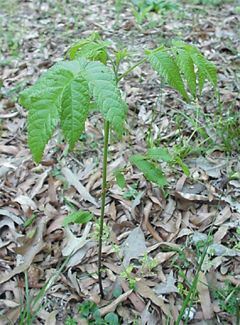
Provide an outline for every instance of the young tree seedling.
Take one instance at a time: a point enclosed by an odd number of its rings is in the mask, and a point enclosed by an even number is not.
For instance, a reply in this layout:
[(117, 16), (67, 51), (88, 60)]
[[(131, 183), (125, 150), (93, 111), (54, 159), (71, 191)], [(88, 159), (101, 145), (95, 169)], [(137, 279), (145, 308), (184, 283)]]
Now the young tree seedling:
[[(215, 66), (202, 56), (197, 48), (182, 42), (174, 42), (170, 48), (162, 46), (156, 49), (145, 51), (145, 56), (138, 62), (134, 64), (123, 74), (119, 74), (119, 66), (121, 62), (127, 55), (126, 51), (114, 52), (114, 60), (108, 48), (109, 43), (102, 41), (97, 33), (93, 33), (90, 37), (73, 45), (68, 52), (68, 58), (57, 63), (43, 74), (33, 85), (22, 92), (20, 96), (20, 104), (28, 110), (27, 126), (28, 132), (28, 143), (34, 159), (37, 164), (41, 161), (45, 147), (52, 136), (55, 129), (59, 123), (65, 138), (72, 150), (85, 128), (85, 121), (93, 107), (102, 114), (104, 121), (104, 138), (101, 207), (98, 254), (98, 274), (100, 293), (103, 298), (104, 294), (102, 282), (102, 243), (103, 225), (107, 187), (107, 167), (109, 134), (112, 129), (121, 139), (127, 112), (127, 105), (122, 98), (121, 93), (118, 87), (118, 82), (128, 75), (138, 66), (146, 62), (150, 63), (151, 67), (173, 88), (188, 102), (201, 94), (205, 81), (208, 80), (215, 88), (217, 84), (217, 76)], [(146, 157), (134, 156), (132, 161), (146, 176), (149, 180), (161, 185), (160, 176), (157, 166), (147, 160)], [(159, 153), (161, 160), (163, 153)]]

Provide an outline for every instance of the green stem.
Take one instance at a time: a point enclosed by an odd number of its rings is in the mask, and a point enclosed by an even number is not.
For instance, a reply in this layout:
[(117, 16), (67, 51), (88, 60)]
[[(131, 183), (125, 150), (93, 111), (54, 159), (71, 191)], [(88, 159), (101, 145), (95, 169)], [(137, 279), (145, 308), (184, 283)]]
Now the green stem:
[(117, 82), (118, 82), (126, 76), (138, 66), (142, 64), (146, 61), (146, 58), (143, 59), (139, 61), (134, 65), (131, 67), (121, 75), (117, 78)]
[(108, 151), (109, 131), (109, 122), (105, 120), (104, 123), (104, 150), (103, 165), (102, 186), (101, 205), (100, 226), (99, 235), (98, 256), (98, 277), (100, 293), (101, 297), (104, 298), (104, 295), (102, 283), (102, 246), (103, 228), (105, 209), (106, 194), (107, 188), (107, 163)]

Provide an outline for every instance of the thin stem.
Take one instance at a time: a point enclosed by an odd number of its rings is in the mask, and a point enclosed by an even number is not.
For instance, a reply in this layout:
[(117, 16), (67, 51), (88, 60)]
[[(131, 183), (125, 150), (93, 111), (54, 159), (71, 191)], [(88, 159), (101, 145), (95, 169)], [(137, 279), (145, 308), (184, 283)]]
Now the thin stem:
[(134, 65), (131, 67), (121, 75), (117, 78), (117, 82), (118, 82), (126, 76), (138, 66), (142, 64), (146, 61), (146, 58), (143, 59), (139, 61)]
[[(200, 272), (204, 261), (207, 254), (208, 249), (209, 245), (209, 239), (204, 247), (204, 249), (202, 254), (200, 258), (196, 273), (195, 277), (194, 278), (190, 289), (184, 301), (183, 300), (183, 304), (178, 316), (177, 321), (176, 319), (175, 325), (179, 325), (182, 319), (187, 307), (188, 307), (190, 301), (190, 304), (185, 322), (183, 323), (186, 325), (188, 321), (190, 310), (193, 302), (192, 300), (194, 297), (196, 290)], [(208, 235), (208, 240), (210, 237), (211, 232), (212, 234), (212, 227)]]
[(105, 120), (104, 123), (104, 149), (103, 166), (102, 185), (101, 206), (100, 224), (99, 235), (98, 256), (98, 277), (100, 293), (101, 297), (104, 298), (104, 295), (102, 283), (102, 245), (103, 229), (103, 225), (105, 209), (106, 194), (107, 188), (107, 163), (108, 151), (109, 131), (109, 122)]

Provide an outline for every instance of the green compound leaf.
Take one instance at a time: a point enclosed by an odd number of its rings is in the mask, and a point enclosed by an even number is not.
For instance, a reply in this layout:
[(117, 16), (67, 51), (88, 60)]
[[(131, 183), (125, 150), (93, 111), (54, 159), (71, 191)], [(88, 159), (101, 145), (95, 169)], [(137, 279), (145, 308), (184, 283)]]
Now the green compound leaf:
[(42, 75), (34, 85), (23, 91), (20, 95), (20, 104), (29, 110), (27, 126), (28, 124), (28, 143), (31, 151), (36, 162), (40, 162), (42, 158), (43, 152), (46, 145), (51, 137), (56, 126), (59, 120), (59, 113), (61, 109), (61, 98), (64, 88), (72, 81), (76, 74), (80, 72), (81, 68), (80, 62), (74, 61), (70, 62), (61, 62), (56, 64)]
[(166, 178), (161, 170), (153, 163), (146, 160), (146, 157), (145, 157), (141, 155), (134, 155), (130, 158), (130, 162), (138, 168), (143, 173), (147, 180), (148, 180), (162, 187), (167, 184), (167, 182)]
[(176, 59), (176, 61), (187, 82), (190, 92), (195, 99), (196, 96), (196, 74), (195, 74), (193, 61), (191, 57), (188, 52), (184, 50), (179, 50)]
[(68, 52), (69, 58), (72, 60), (83, 57), (90, 60), (95, 61), (99, 61), (105, 64), (106, 64), (108, 56), (107, 53), (107, 48), (109, 44), (108, 42), (105, 42), (101, 40), (99, 34), (97, 33), (92, 33), (88, 38), (81, 40), (72, 46), (70, 48)]
[(217, 85), (217, 73), (216, 66), (212, 63), (204, 58), (200, 53), (192, 53), (191, 56), (194, 63), (197, 67), (198, 68), (199, 88), (200, 93), (201, 93), (205, 80), (207, 80), (212, 84), (215, 89)]
[(83, 73), (83, 77), (87, 80), (89, 87), (91, 95), (92, 93), (93, 98), (96, 103), (98, 108), (101, 112), (106, 120), (110, 122), (111, 127), (115, 130), (118, 135), (121, 136), (123, 131), (123, 127), (127, 110), (127, 106), (125, 102), (121, 98), (120, 90), (118, 89), (114, 73), (110, 69), (100, 62), (89, 62), (86, 66)]
[(61, 112), (60, 114), (61, 126), (64, 135), (70, 146), (70, 149), (73, 149), (74, 145), (81, 135), (85, 128), (85, 122), (87, 118), (90, 108), (90, 99), (87, 82), (79, 76), (71, 81), (64, 89), (61, 99)]
[(148, 52), (147, 56), (152, 67), (159, 75), (165, 79), (167, 83), (181, 94), (186, 101), (190, 101), (184, 85), (178, 66), (175, 61), (173, 57), (167, 53), (166, 49), (162, 48), (157, 50)]
[[(183, 51), (190, 56), (193, 62), (197, 69), (198, 85), (200, 95), (201, 94), (205, 81), (207, 80), (212, 84), (215, 89), (217, 85), (217, 70), (215, 65), (211, 62), (207, 60), (195, 46), (187, 44), (181, 41), (173, 41), (173, 46)], [(190, 73), (188, 71), (188, 78), (190, 77)], [(188, 84), (189, 85), (189, 81), (186, 77)], [(190, 86), (189, 88), (192, 93)], [(189, 69), (189, 65), (187, 68)], [(185, 74), (183, 70), (182, 72)]]
[(147, 158), (149, 158), (156, 161), (161, 160), (167, 162), (171, 162), (173, 159), (169, 153), (167, 149), (161, 148), (149, 148), (147, 152)]

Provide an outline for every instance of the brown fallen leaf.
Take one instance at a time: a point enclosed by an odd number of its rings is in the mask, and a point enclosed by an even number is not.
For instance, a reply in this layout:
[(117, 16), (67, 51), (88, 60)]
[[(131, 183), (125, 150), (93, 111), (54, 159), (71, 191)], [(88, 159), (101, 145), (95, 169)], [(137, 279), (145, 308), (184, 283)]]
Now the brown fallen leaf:
[(45, 325), (55, 325), (56, 323), (56, 317), (58, 312), (55, 310), (50, 313), (49, 314), (45, 320)]
[(210, 319), (213, 317), (213, 309), (212, 305), (209, 291), (208, 284), (205, 274), (202, 272), (200, 272), (199, 275), (199, 280), (197, 284), (197, 288), (200, 301), (204, 317), (205, 320)]
[(217, 216), (215, 222), (214, 220), (214, 225), (220, 225), (230, 218), (232, 214), (231, 210), (229, 206), (226, 206)]
[(16, 147), (9, 145), (4, 145), (0, 144), (0, 152), (3, 153), (10, 155), (12, 155), (16, 156), (19, 151), (20, 150)]
[(55, 180), (51, 175), (48, 178), (48, 194), (49, 202), (55, 206), (56, 207), (57, 207), (59, 203), (58, 202), (57, 192), (57, 188), (60, 184), (59, 180)]
[[(134, 292), (132, 292), (129, 296), (128, 298), (131, 302), (136, 310), (139, 312), (143, 312), (145, 308), (145, 304), (143, 300), (139, 295)], [(121, 285), (124, 291), (127, 292), (129, 290), (129, 286), (128, 286), (127, 282), (122, 279), (121, 280)]]
[(151, 289), (145, 284), (143, 280), (141, 280), (137, 282), (137, 288), (136, 290), (142, 297), (150, 299), (153, 303), (160, 307), (162, 311), (163, 311), (165, 315), (170, 315), (170, 311), (169, 308), (164, 302), (163, 298), (157, 296), (152, 289)]
[(162, 213), (161, 217), (163, 218), (163, 222), (166, 223), (169, 221), (172, 216), (174, 211), (176, 207), (176, 202), (177, 201), (173, 200), (170, 196), (167, 204), (163, 212)]
[(150, 306), (150, 302), (149, 301), (146, 307), (142, 313), (141, 314), (141, 319), (142, 325), (157, 325), (158, 323), (158, 318), (155, 314), (154, 312), (151, 312), (148, 310)]
[(202, 203), (206, 202), (210, 202), (213, 200), (208, 196), (207, 196), (199, 194), (194, 194), (188, 193), (177, 191), (175, 191), (175, 196), (177, 199), (184, 200), (190, 202)]
[(128, 266), (132, 259), (136, 259), (144, 255), (144, 254), (147, 250), (147, 249), (143, 232), (140, 227), (137, 227), (131, 231), (128, 237), (123, 243), (121, 249), (122, 255), (124, 256), (123, 260), (123, 264), (125, 267)]
[(16, 197), (13, 201), (14, 201), (20, 204), (20, 205), (22, 209), (25, 213), (26, 215), (28, 211), (30, 208), (33, 211), (37, 209), (36, 203), (29, 197), (26, 195), (20, 195)]
[(49, 171), (49, 169), (47, 170), (38, 177), (37, 181), (31, 191), (30, 195), (29, 195), (32, 200), (41, 190), (43, 186), (44, 182), (48, 175)]
[(23, 257), (23, 262), (17, 266), (10, 272), (6, 274), (1, 274), (0, 280), (0, 284), (5, 282), (17, 274), (23, 272), (28, 269), (28, 268), (31, 264), (35, 256), (42, 250), (45, 245), (43, 241), (43, 234), (45, 227), (46, 222), (46, 218), (40, 218), (37, 225), (37, 230), (33, 241), (26, 251)]
[(103, 316), (107, 314), (107, 313), (114, 312), (116, 308), (118, 305), (119, 304), (127, 299), (132, 292), (134, 290), (129, 290), (121, 295), (111, 303), (108, 305), (101, 308), (100, 309), (99, 311), (101, 316)]
[(76, 188), (76, 189), (79, 193), (83, 199), (91, 203), (97, 207), (99, 207), (99, 205), (93, 196), (91, 196), (89, 192), (87, 190), (78, 179), (78, 177), (72, 173), (72, 172), (69, 168), (65, 167), (63, 169), (62, 167), (62, 172), (66, 179), (69, 184), (70, 185)]
[(173, 275), (173, 273), (171, 270), (170, 273), (167, 275), (166, 280), (165, 282), (157, 284), (154, 289), (154, 292), (158, 295), (167, 294), (171, 293), (178, 292), (178, 290), (176, 286), (175, 287), (176, 280)]
[(90, 223), (87, 223), (82, 235), (80, 238), (75, 236), (67, 226), (65, 229), (65, 239), (63, 245), (62, 252), (63, 256), (68, 256), (75, 253), (81, 248), (86, 245), (89, 241), (87, 238), (92, 226), (92, 223), (88, 222)]
[(163, 263), (169, 259), (177, 253), (175, 252), (161, 252), (157, 254), (154, 258), (154, 260), (155, 260), (159, 263), (157, 264), (161, 264)]
[(214, 235), (214, 243), (221, 243), (221, 240), (224, 238), (228, 231), (229, 227), (229, 225), (225, 224), (223, 224), (223, 226), (222, 224)]
[(159, 242), (162, 242), (163, 240), (158, 233), (153, 227), (149, 221), (149, 218), (152, 206), (153, 205), (151, 201), (148, 201), (145, 207), (143, 212), (144, 214), (143, 226), (147, 229), (154, 239)]

